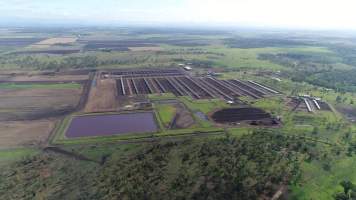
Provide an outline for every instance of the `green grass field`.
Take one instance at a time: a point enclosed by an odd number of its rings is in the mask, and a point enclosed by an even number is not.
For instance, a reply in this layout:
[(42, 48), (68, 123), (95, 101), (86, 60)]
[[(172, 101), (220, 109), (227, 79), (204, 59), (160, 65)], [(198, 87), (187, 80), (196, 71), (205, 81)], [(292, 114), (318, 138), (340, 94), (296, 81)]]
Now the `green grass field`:
[(303, 178), (300, 185), (294, 186), (291, 187), (292, 191), (291, 199), (296, 200), (318, 199), (329, 200), (333, 200), (333, 195), (337, 192), (342, 192), (342, 187), (338, 184), (344, 180), (348, 180), (352, 182), (356, 182), (356, 176), (355, 169), (356, 161), (354, 157), (346, 157), (342, 156), (338, 158), (334, 158), (329, 162), (332, 162), (332, 166), (330, 171), (324, 170), (320, 162), (314, 162), (309, 163), (305, 162), (302, 165)]
[(4, 83), (0, 83), (0, 89), (79, 89), (81, 88), (81, 84), (71, 83), (51, 84), (24, 84)]
[(164, 126), (167, 127), (169, 126), (173, 119), (176, 114), (176, 108), (173, 106), (169, 104), (160, 104), (155, 106), (156, 110), (158, 113), (159, 117), (161, 120)]
[(12, 149), (4, 150), (0, 150), (0, 166), (3, 165), (5, 165), (12, 162), (18, 161), (28, 156), (32, 156), (40, 152), (36, 149), (26, 148), (20, 148), (18, 149)]

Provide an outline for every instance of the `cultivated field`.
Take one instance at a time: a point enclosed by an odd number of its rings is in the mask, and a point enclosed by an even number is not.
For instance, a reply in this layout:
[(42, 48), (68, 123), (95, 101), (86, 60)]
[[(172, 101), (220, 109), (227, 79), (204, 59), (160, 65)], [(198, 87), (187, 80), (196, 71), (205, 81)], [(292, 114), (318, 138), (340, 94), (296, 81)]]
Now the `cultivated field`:
[(40, 145), (45, 145), (50, 133), (53, 130), (55, 123), (53, 120), (35, 120), (33, 121), (12, 121), (0, 122), (0, 149), (14, 148), (23, 147), (36, 147)]
[(14, 120), (37, 119), (42, 119), (50, 117), (60, 116), (69, 112), (73, 111), (76, 107), (79, 101), (82, 92), (80, 87), (72, 89), (44, 88), (24, 89), (0, 89), (0, 121)]
[(70, 44), (76, 42), (77, 38), (75, 37), (54, 37), (56, 38), (51, 38), (43, 40), (32, 45), (30, 46), (33, 48), (44, 48), (49, 47), (53, 45), (64, 44)]

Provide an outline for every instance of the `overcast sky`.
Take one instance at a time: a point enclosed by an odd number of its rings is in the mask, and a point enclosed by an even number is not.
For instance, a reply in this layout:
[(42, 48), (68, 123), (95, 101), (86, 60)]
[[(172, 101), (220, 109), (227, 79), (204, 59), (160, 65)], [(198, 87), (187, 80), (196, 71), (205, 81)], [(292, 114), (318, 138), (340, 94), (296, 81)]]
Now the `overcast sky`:
[(169, 24), (173, 23), (188, 24), (230, 25), (237, 26), (266, 26), (283, 27), (306, 28), (329, 28), (356, 29), (356, 0), (0, 0), (0, 22), (3, 23), (15, 21), (24, 22), (28, 21), (43, 22), (55, 21), (79, 23), (108, 24), (144, 23), (155, 24)]

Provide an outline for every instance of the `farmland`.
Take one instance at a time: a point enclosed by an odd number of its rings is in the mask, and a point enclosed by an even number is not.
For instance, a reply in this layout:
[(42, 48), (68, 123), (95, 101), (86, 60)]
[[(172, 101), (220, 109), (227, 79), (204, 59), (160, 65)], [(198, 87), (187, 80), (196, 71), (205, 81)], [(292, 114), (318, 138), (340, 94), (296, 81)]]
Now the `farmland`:
[[(182, 197), (186, 194), (193, 198), (203, 195), (205, 190), (225, 191), (226, 196), (212, 192), (216, 198), (230, 198), (229, 194), (254, 199), (269, 199), (281, 191), (283, 198), (298, 199), (333, 199), (333, 194), (342, 190), (338, 183), (347, 179), (356, 184), (355, 169), (355, 148), (356, 134), (355, 113), (356, 107), (352, 76), (354, 70), (352, 52), (347, 45), (356, 46), (353, 39), (347, 37), (330, 39), (326, 36), (306, 36), (295, 33), (293, 39), (281, 37), (280, 34), (231, 31), (160, 30), (119, 28), (109, 29), (80, 29), (48, 30), (40, 33), (27, 30), (17, 31), (16, 37), (6, 31), (0, 38), (0, 167), (5, 170), (0, 175), (0, 190), (6, 188), (13, 193), (0, 194), (0, 199), (25, 198), (32, 192), (37, 198), (57, 198), (59, 194), (68, 199), (73, 199), (94, 197), (93, 191), (98, 191), (99, 198), (108, 199), (112, 198), (97, 183), (101, 183), (124, 199), (148, 197), (154, 199), (159, 193), (168, 198)], [(132, 193), (129, 187), (138, 187), (143, 184), (149, 186), (140, 193)], [(231, 190), (234, 184), (243, 185), (251, 192)], [(69, 192), (64, 186), (73, 180), (73, 190), (83, 192)], [(35, 176), (33, 184), (27, 184), (25, 178)], [(124, 190), (107, 186), (113, 183), (118, 185)], [(62, 195), (55, 191), (56, 186), (61, 187)], [(236, 172), (247, 172), (236, 179)], [(66, 181), (58, 183), (54, 180), (59, 177)], [(231, 164), (230, 160), (238, 160), (238, 164)], [(60, 169), (66, 169), (69, 174), (63, 174)], [(232, 183), (223, 182), (221, 176)], [(195, 191), (188, 189), (193, 183)], [(18, 179), (25, 183), (18, 184)], [(208, 173), (215, 176), (204, 176)]]

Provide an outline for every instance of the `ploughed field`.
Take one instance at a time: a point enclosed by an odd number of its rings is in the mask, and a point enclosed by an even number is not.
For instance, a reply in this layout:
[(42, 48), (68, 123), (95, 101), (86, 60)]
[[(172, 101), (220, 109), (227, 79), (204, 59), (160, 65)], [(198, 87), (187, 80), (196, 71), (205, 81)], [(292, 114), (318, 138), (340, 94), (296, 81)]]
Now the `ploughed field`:
[(69, 138), (73, 138), (95, 136), (107, 136), (119, 134), (136, 133), (143, 133), (156, 132), (158, 129), (155, 119), (154, 114), (150, 112), (141, 112), (137, 113), (114, 114), (98, 115), (92, 115), (78, 116), (73, 118), (66, 132), (66, 136)]
[(253, 108), (247, 107), (245, 108), (231, 108), (223, 109), (214, 113), (212, 116), (212, 118), (215, 122), (220, 123), (232, 123), (244, 121), (250, 121), (261, 120), (270, 119), (271, 115), (260, 109), (256, 108)]
[(0, 148), (8, 148), (39, 145), (47, 142), (49, 135), (55, 126), (55, 124), (60, 118), (81, 108), (80, 105), (85, 104), (86, 100), (84, 93), (84, 86), (78, 83), (87, 83), (88, 73), (78, 71), (74, 73), (69, 71), (62, 74), (56, 73), (4, 73), (0, 74)]
[(80, 51), (80, 49), (48, 49), (46, 50), (35, 50), (19, 51), (11, 53), (10, 54), (22, 55), (31, 54), (57, 54), (61, 55), (70, 54), (79, 53)]
[(14, 47), (22, 46), (26, 46), (34, 43), (39, 42), (45, 38), (0, 38), (0, 46), (12, 46), (10, 47), (16, 46)]

